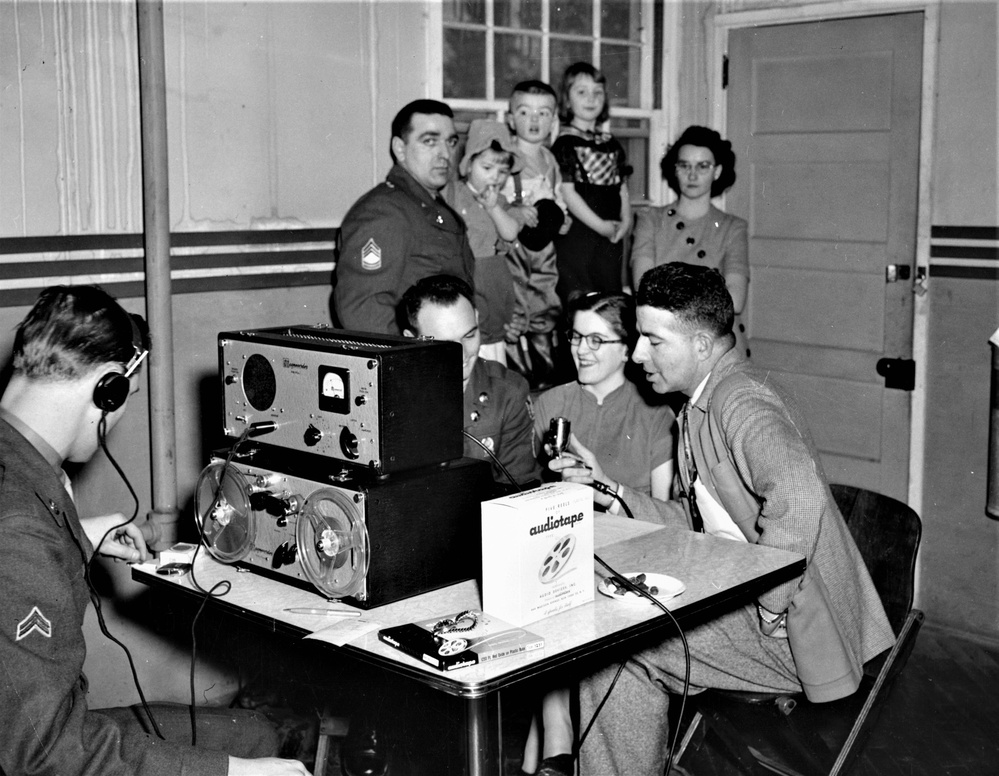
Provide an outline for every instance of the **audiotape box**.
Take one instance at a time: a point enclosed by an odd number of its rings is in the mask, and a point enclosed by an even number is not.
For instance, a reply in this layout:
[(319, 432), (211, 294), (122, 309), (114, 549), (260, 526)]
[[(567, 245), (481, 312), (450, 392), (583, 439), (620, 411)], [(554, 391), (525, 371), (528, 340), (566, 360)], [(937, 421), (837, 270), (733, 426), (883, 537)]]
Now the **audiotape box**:
[(483, 611), (519, 626), (526, 624), (593, 600), (594, 594), (593, 559), (594, 538), (593, 517), (593, 491), (586, 485), (561, 482), (482, 502), (482, 519)]

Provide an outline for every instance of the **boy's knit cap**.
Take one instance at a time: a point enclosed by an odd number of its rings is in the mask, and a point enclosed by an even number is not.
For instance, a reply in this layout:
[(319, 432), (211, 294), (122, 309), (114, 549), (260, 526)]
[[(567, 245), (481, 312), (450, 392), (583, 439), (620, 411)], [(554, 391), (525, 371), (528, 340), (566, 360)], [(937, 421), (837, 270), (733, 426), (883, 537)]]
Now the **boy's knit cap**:
[(507, 126), (501, 122), (489, 119), (475, 119), (470, 123), (464, 154), (459, 166), (459, 173), (463, 176), (467, 176), (470, 162), (472, 157), (492, 146), (494, 140), (504, 152), (512, 155), (510, 174), (517, 173), (522, 167), (522, 163), (514, 145)]

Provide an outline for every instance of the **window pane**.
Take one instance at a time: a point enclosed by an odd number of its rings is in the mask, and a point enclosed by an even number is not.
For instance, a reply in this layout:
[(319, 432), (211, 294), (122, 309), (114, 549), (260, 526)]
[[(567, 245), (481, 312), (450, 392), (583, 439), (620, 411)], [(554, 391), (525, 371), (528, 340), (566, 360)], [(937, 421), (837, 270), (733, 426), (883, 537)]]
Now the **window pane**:
[(550, 39), (550, 83), (558, 93), (565, 69), (572, 64), (582, 61), (587, 62), (592, 62), (592, 44), (586, 41), (574, 41), (554, 38)]
[(601, 37), (622, 39), (640, 42), (640, 6), (628, 0), (605, 0), (601, 5)]
[(445, 28), (443, 38), (443, 98), (486, 98), (485, 69), (485, 32)]
[(558, 3), (553, 2), (550, 7), (550, 28), (552, 32), (593, 35), (593, 26), (592, 22), (593, 10), (592, 0), (563, 0)]
[(612, 106), (621, 106), (640, 107), (640, 48), (631, 46), (605, 44), (601, 45), (601, 69), (607, 78), (607, 90)]
[(467, 133), (471, 122), (476, 119), (496, 119), (495, 111), (488, 110), (464, 109), (458, 109), (454, 111), (454, 123), (457, 133), (463, 138)]
[(494, 25), (501, 27), (509, 27), (519, 29), (527, 29), (540, 31), (542, 18), (541, 0), (496, 0), (494, 10)]
[(485, 24), (485, 0), (443, 0), (443, 23), (454, 22)]
[(497, 33), (495, 37), (495, 98), (504, 99), (510, 95), (515, 84), (524, 80), (541, 78), (541, 36), (516, 35)]

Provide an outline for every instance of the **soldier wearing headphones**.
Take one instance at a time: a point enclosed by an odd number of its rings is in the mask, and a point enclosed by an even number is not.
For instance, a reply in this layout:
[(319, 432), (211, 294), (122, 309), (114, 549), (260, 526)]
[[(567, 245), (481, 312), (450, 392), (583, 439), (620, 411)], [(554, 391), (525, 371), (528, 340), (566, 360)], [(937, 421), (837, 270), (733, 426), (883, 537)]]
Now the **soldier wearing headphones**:
[(13, 373), (0, 404), (0, 630), (0, 774), (161, 774), (307, 776), (302, 763), (274, 758), (278, 742), (273, 728), (259, 714), (223, 709), (198, 709), (198, 748), (191, 746), (190, 716), (186, 706), (152, 706), (152, 719), (139, 709), (87, 709), (87, 681), (82, 672), (86, 649), (82, 628), (88, 601), (97, 594), (89, 588), (88, 564), (95, 553), (132, 561), (149, 558), (141, 528), (116, 515), (80, 520), (62, 463), (88, 461), (123, 414), (149, 346), (144, 320), (125, 311), (110, 295), (93, 286), (46, 288), (19, 327), (14, 340)]

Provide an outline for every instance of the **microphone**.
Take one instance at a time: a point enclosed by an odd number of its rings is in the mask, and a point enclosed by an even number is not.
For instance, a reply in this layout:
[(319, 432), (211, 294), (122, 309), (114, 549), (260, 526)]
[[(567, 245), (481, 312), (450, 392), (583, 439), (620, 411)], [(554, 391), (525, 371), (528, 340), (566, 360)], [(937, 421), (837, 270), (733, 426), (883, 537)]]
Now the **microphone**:
[(548, 442), (551, 448), (553, 457), (561, 458), (563, 453), (568, 449), (571, 430), (571, 425), (569, 420), (563, 417), (556, 417), (551, 419), (548, 434)]

